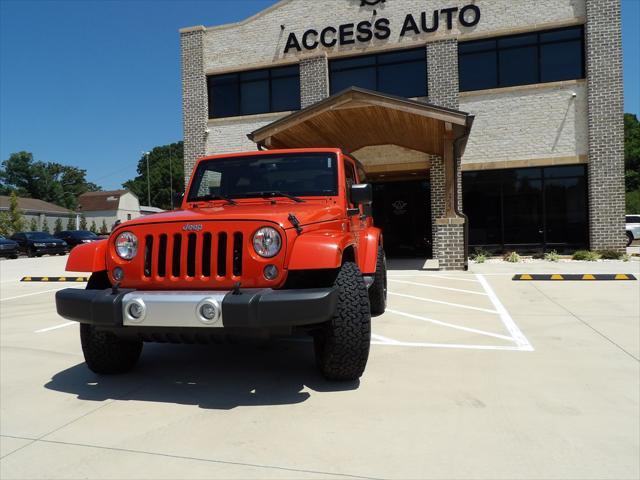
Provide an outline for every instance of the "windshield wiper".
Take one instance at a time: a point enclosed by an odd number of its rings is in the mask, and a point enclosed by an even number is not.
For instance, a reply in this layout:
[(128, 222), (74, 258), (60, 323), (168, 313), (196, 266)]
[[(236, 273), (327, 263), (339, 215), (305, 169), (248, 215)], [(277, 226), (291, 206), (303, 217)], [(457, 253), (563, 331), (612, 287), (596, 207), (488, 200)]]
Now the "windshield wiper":
[(231, 198), (227, 196), (218, 194), (216, 195), (209, 195), (199, 198), (198, 201), (224, 200), (226, 201), (230, 204), (233, 205), (237, 205), (237, 202), (236, 202)]
[(245, 192), (241, 195), (244, 197), (257, 196), (267, 198), (271, 198), (280, 196), (288, 198), (298, 203), (304, 203), (305, 200), (285, 192), (279, 191), (272, 191), (247, 192)]

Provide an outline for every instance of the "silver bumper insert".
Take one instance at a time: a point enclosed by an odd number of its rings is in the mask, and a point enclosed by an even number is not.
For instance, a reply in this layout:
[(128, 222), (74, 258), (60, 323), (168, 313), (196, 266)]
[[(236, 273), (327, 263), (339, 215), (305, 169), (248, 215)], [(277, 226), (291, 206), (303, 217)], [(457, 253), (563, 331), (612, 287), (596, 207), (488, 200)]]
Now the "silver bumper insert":
[(201, 291), (137, 291), (126, 294), (123, 298), (122, 306), (123, 310), (123, 325), (128, 326), (186, 327), (205, 327), (220, 328), (224, 327), (222, 315), (222, 302), (228, 291), (207, 292)]

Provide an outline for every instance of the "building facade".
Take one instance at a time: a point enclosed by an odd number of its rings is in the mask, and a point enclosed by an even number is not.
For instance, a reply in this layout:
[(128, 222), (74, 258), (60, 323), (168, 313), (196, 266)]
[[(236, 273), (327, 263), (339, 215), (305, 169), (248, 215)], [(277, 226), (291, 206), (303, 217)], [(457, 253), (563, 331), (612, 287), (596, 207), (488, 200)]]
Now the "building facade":
[[(198, 156), (256, 149), (246, 134), (353, 86), (472, 113), (476, 118), (460, 165), (458, 201), (468, 219), (468, 245), (491, 250), (569, 250), (582, 248), (623, 250), (624, 246), (624, 178), (620, 0), (324, 0), (284, 0), (239, 23), (213, 27), (198, 26), (181, 29), (185, 163), (187, 178)], [(463, 235), (438, 221), (442, 214), (442, 159), (394, 145), (375, 145), (352, 153), (365, 165), (368, 181), (374, 184), (374, 218), (385, 231), (385, 247), (390, 254), (432, 256), (444, 262), (445, 249), (459, 257), (446, 268), (460, 268)]]
[[(28, 231), (33, 227), (38, 231), (45, 230), (53, 232), (57, 224), (62, 226), (62, 230), (67, 229), (70, 225), (75, 226), (77, 222), (77, 216), (75, 212), (55, 204), (38, 199), (19, 197), (17, 198), (18, 208), (23, 215), (24, 221), (24, 229)], [(0, 212), (8, 212), (10, 208), (10, 196), (0, 196)]]
[(140, 204), (137, 196), (128, 190), (115, 190), (113, 191), (104, 191), (88, 192), (83, 194), (78, 197), (78, 212), (86, 219), (88, 228), (93, 222), (99, 231), (105, 225), (109, 232), (117, 221), (123, 222), (142, 216)]

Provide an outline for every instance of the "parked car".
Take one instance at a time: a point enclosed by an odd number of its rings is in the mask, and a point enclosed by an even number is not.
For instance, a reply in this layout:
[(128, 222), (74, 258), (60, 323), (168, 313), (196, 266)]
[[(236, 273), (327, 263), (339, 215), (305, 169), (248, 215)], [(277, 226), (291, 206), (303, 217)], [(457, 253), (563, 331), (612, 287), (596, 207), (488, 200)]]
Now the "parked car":
[(386, 264), (381, 231), (373, 225), (371, 213), (372, 185), (363, 183), (362, 165), (339, 149), (260, 150), (199, 159), (181, 209), (120, 223), (106, 242), (94, 242), (74, 248), (65, 267), (70, 271), (92, 272), (85, 289), (69, 288), (56, 292), (57, 313), (63, 317), (80, 323), (80, 340), (87, 367), (99, 374), (123, 373), (135, 367), (145, 341), (207, 342), (223, 336), (306, 333), (314, 338), (317, 367), (330, 380), (354, 380), (361, 376), (366, 366), (370, 344), (371, 315), (382, 315), (386, 306)]
[(626, 228), (627, 242), (627, 246), (630, 246), (634, 240), (640, 239), (640, 215), (626, 215)]
[(20, 251), (28, 255), (29, 257), (40, 256), (47, 254), (52, 255), (64, 255), (68, 253), (68, 246), (66, 242), (60, 239), (54, 237), (50, 234), (45, 232), (20, 232), (13, 235), (10, 239), (18, 243)]
[(53, 235), (57, 238), (64, 240), (68, 244), (70, 249), (78, 245), (87, 243), (108, 238), (107, 236), (100, 236), (90, 231), (86, 230), (66, 230)]
[(18, 253), (19, 249), (18, 243), (12, 240), (8, 239), (1, 235), (0, 236), (0, 257), (6, 257), (14, 259), (18, 257)]

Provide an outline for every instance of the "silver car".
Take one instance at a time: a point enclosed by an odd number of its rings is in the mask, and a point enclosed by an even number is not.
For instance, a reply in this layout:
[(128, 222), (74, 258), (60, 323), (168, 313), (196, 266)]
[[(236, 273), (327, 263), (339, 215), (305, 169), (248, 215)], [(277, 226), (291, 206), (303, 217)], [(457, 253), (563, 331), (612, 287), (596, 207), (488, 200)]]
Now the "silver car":
[(627, 246), (631, 245), (634, 240), (640, 239), (640, 215), (626, 215), (626, 228), (627, 242)]

